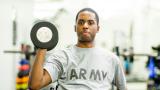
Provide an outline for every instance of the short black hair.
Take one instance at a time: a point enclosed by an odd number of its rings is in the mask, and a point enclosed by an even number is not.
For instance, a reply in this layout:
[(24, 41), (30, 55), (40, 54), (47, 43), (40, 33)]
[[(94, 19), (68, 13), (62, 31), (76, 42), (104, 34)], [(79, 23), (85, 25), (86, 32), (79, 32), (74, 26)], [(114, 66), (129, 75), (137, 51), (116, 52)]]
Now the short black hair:
[(82, 9), (77, 13), (76, 18), (76, 22), (78, 18), (78, 16), (79, 14), (84, 11), (88, 11), (94, 13), (96, 17), (97, 23), (98, 26), (99, 22), (99, 17), (96, 11), (91, 8), (84, 8)]

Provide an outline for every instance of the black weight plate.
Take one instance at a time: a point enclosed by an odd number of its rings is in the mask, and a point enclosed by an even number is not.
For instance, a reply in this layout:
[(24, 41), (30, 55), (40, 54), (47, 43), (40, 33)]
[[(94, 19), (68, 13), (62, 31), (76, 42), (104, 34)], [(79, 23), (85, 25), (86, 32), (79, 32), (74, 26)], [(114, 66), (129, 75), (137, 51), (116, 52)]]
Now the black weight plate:
[[(43, 22), (39, 22), (34, 25), (31, 31), (30, 36), (32, 41), (35, 46), (35, 47), (43, 49), (51, 50), (52, 49), (57, 45), (59, 37), (58, 39), (58, 32), (56, 27), (51, 23), (46, 21), (41, 21)], [(52, 33), (52, 37), (51, 40), (50, 40), (47, 42), (42, 42), (39, 40), (38, 39), (37, 35), (37, 31), (41, 28), (43, 27), (46, 27), (50, 29)]]

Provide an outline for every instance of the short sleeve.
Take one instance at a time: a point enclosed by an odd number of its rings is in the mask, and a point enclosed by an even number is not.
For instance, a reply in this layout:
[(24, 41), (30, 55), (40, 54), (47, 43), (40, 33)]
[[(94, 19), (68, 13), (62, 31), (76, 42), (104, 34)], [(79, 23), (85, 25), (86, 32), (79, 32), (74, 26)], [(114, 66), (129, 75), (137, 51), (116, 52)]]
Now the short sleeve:
[(118, 58), (117, 56), (116, 60), (117, 58), (117, 65), (115, 67), (115, 73), (114, 78), (112, 83), (117, 86), (118, 90), (126, 90), (126, 80), (124, 72), (121, 64), (119, 59)]
[(60, 78), (63, 72), (64, 65), (64, 61), (67, 61), (65, 60), (66, 58), (64, 54), (64, 52), (60, 51), (62, 52), (58, 51), (51, 54), (47, 54), (46, 56), (46, 59), (44, 65), (43, 64), (44, 69), (48, 72), (52, 80), (52, 82), (54, 82)]

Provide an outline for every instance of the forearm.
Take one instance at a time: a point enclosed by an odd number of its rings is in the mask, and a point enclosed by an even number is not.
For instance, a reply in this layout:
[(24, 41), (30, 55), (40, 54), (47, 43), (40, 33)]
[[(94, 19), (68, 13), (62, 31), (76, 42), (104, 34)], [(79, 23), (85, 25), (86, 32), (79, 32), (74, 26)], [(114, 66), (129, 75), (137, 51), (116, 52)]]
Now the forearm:
[(39, 88), (43, 86), (41, 85), (43, 81), (43, 76), (44, 72), (43, 68), (44, 58), (45, 60), (46, 49), (40, 49), (38, 50), (37, 51), (36, 57), (34, 63), (34, 65), (33, 63), (31, 74), (30, 72), (29, 86), (31, 88), (39, 89)]

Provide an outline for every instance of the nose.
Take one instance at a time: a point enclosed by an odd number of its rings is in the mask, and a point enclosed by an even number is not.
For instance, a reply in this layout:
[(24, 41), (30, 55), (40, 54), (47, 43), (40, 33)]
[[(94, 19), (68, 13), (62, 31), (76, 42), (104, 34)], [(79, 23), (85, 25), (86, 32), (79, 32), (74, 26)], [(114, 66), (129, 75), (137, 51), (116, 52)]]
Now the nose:
[(86, 21), (83, 26), (83, 29), (88, 29), (88, 23)]

